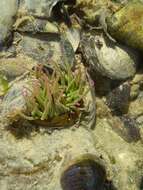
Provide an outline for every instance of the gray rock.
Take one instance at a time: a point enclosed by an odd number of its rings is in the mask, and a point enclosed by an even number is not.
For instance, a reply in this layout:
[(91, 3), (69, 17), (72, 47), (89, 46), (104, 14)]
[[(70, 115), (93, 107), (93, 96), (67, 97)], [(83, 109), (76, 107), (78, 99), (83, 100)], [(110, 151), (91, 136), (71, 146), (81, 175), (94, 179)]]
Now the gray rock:
[(33, 68), (33, 67), (38, 64), (35, 62), (33, 62), (33, 60), (27, 56), (24, 56), (20, 55), (14, 58), (4, 58), (0, 59), (0, 74), (6, 77), (9, 82), (22, 75), (26, 72)]
[(82, 51), (89, 67), (89, 70), (94, 71), (99, 73), (103, 76), (105, 76), (114, 80), (123, 80), (134, 76), (136, 69), (137, 61), (138, 63), (137, 57), (134, 53), (125, 47), (121, 45), (117, 44), (115, 44), (104, 37), (100, 35), (84, 35), (82, 41), (81, 45), (82, 47)]
[(19, 44), (18, 49), (19, 52), (32, 58), (37, 61), (37, 62), (46, 64), (50, 63), (52, 64), (53, 62), (58, 63), (62, 67), (64, 68), (66, 64), (69, 64), (71, 67), (74, 66), (75, 57), (73, 49), (69, 41), (67, 40), (63, 37), (59, 35), (55, 34), (47, 35), (49, 36), (45, 35), (38, 35), (24, 36)]
[[(60, 182), (61, 174), (66, 166), (70, 165), (71, 161), (88, 154), (96, 157), (102, 156), (102, 160), (105, 164), (107, 173), (107, 178), (112, 181), (117, 190), (120, 189), (129, 190), (138, 189), (138, 184), (140, 183), (140, 179), (142, 175), (143, 162), (142, 157), (143, 150), (141, 144), (129, 144), (122, 140), (117, 134), (113, 132), (111, 128), (104, 119), (98, 122), (94, 131), (87, 130), (81, 126), (78, 128), (73, 128), (60, 130), (56, 130), (49, 134), (41, 130), (39, 132), (35, 130), (31, 130), (30, 125), (24, 128), (20, 127), (18, 131), (16, 124), (8, 130), (4, 129), (0, 131), (0, 185), (2, 189), (23, 190), (23, 189), (30, 190), (41, 190), (46, 189), (51, 190), (55, 189), (58, 190), (62, 190)], [(19, 137), (18, 134), (22, 132), (24, 134)]]
[(14, 18), (17, 12), (18, 6), (18, 0), (1, 0), (0, 3), (1, 10), (0, 13), (0, 47), (1, 49), (3, 45), (6, 44), (6, 40), (8, 40), (8, 38), (10, 35), (11, 29), (12, 31), (12, 26), (14, 22)]
[(96, 117), (99, 118), (105, 119), (110, 125), (111, 126), (113, 131), (116, 133), (123, 139), (127, 142), (129, 143), (134, 142), (140, 141), (142, 138), (141, 136), (141, 132), (139, 128), (135, 118), (132, 116), (128, 114), (126, 114), (119, 116), (112, 115), (111, 111), (108, 107), (103, 100), (96, 98)]
[[(126, 190), (137, 190), (139, 189), (139, 185), (141, 181), (143, 170), (143, 161), (141, 157), (142, 157), (143, 152), (142, 143), (134, 143), (134, 147), (132, 143), (130, 144), (126, 142), (111, 130), (111, 126), (108, 122), (108, 119), (103, 119), (98, 121), (96, 127), (94, 131), (95, 138), (97, 143), (95, 146), (97, 151), (100, 152), (101, 150), (102, 157), (107, 159), (106, 162), (108, 159), (108, 166), (110, 165), (112, 169), (112, 173), (110, 169), (108, 170), (111, 172), (112, 177), (108, 179), (113, 179), (113, 182), (117, 190), (123, 189)], [(104, 152), (106, 149), (106, 153)], [(114, 126), (117, 127), (119, 126)]]
[(129, 111), (128, 112), (132, 117), (136, 118), (143, 115), (143, 98), (141, 97), (142, 98), (137, 98), (136, 100), (131, 102), (129, 106)]
[[(12, 123), (20, 118), (19, 112), (24, 112), (26, 109), (26, 101), (23, 95), (24, 91), (25, 88), (29, 88), (28, 81), (29, 80), (21, 80), (20, 78), (19, 81), (15, 81), (19, 79), (16, 79), (13, 83), (10, 88), (7, 92), (7, 93), (4, 97), (2, 101), (0, 106), (1, 110), (0, 113), (0, 117), (1, 123), (2, 123), (6, 126), (10, 125)], [(23, 77), (25, 78), (24, 74)]]

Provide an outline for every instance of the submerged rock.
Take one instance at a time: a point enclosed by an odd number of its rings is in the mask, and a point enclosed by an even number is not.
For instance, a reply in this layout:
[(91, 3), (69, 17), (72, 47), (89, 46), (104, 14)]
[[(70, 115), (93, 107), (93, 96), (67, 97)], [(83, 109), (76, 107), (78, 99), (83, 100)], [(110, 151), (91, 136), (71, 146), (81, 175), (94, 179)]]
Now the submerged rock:
[(132, 141), (136, 142), (140, 140), (141, 139), (140, 130), (137, 124), (136, 119), (133, 118), (127, 115), (121, 117), (120, 118), (124, 125), (124, 131), (127, 131), (125, 132), (124, 132), (126, 137), (124, 138), (126, 138), (128, 142), (134, 142)]
[[(27, 125), (24, 127), (17, 128), (16, 123), (8, 130), (1, 128), (0, 133), (0, 165), (1, 171), (0, 184), (1, 188), (7, 187), (7, 189), (21, 190), (26, 189), (34, 189), (63, 190), (60, 183), (61, 177), (65, 168), (69, 164), (76, 158), (89, 154), (96, 158), (97, 157), (101, 157), (101, 161), (105, 162), (105, 167), (107, 174), (107, 180), (112, 181), (117, 190), (123, 189), (126, 190), (136, 189), (140, 183), (138, 180), (142, 175), (143, 163), (142, 156), (143, 150), (141, 144), (130, 144), (121, 139), (112, 129), (105, 119), (103, 119), (98, 121), (95, 129), (91, 131), (86, 129), (81, 126), (78, 128), (74, 128), (58, 130), (55, 130), (49, 135), (46, 130), (37, 130), (36, 126), (32, 128), (31, 126)], [(93, 175), (89, 173), (89, 182)], [(83, 170), (88, 173), (88, 168)]]
[[(125, 190), (138, 189), (140, 184), (140, 180), (143, 172), (143, 164), (141, 156), (143, 153), (142, 143), (137, 142), (139, 143), (130, 144), (126, 142), (122, 139), (116, 134), (115, 134), (113, 130), (111, 130), (112, 126), (108, 123), (107, 119), (98, 120), (95, 130), (94, 129), (95, 141), (97, 142), (96, 146), (99, 152), (101, 151), (102, 153), (102, 157), (110, 160), (112, 167), (113, 170), (112, 177), (108, 179), (113, 179), (113, 182), (117, 190), (123, 189)], [(105, 155), (104, 150), (107, 150), (106, 154)]]
[(120, 41), (136, 49), (143, 51), (143, 29), (142, 25), (143, 19), (143, 2), (139, 1), (141, 0), (138, 0), (134, 1), (129, 2), (125, 7), (124, 7), (118, 11), (111, 17), (110, 16), (107, 20), (108, 28), (109, 33), (115, 38)]
[(137, 118), (139, 116), (143, 115), (143, 98), (137, 98), (136, 100), (131, 102), (129, 108), (129, 114), (135, 118)]
[(18, 7), (18, 1), (16, 0), (1, 0), (0, 3), (1, 10), (0, 13), (0, 51), (3, 46), (7, 45), (11, 38), (10, 39), (11, 34), (12, 26), (14, 22), (14, 20)]
[(26, 72), (32, 69), (36, 64), (36, 62), (35, 62), (27, 56), (24, 56), (20, 55), (14, 58), (4, 58), (0, 59), (0, 74), (2, 74), (6, 77), (9, 82), (13, 80), (22, 75)]
[[(27, 80), (24, 81), (20, 79), (17, 83), (16, 80), (14, 82), (10, 88), (7, 92), (7, 93), (4, 97), (1, 103), (0, 108), (1, 106), (0, 117), (1, 123), (2, 123), (7, 126), (8, 126), (15, 121), (17, 121), (20, 117), (19, 113), (24, 112), (26, 109), (26, 101), (23, 95), (24, 91), (24, 88), (28, 87)], [(25, 78), (24, 74), (23, 77)]]
[(133, 77), (136, 71), (137, 62), (138, 62), (136, 55), (132, 51), (121, 45), (113, 43), (104, 37), (100, 35), (84, 35), (82, 39), (81, 45), (82, 47), (82, 51), (91, 72), (95, 71), (96, 72), (100, 73), (100, 75), (105, 76), (111, 79), (116, 80), (124, 80), (128, 78)]
[(96, 98), (97, 117), (97, 118), (101, 118), (106, 120), (107, 124), (108, 122), (112, 128), (112, 130), (116, 133), (124, 140), (129, 143), (134, 142), (140, 141), (142, 138), (140, 132), (140, 130), (138, 126), (135, 118), (129, 114), (125, 114), (120, 116), (113, 116), (110, 110), (104, 102)]
[(130, 99), (130, 84), (127, 82), (126, 82), (122, 84), (112, 90), (108, 94), (106, 97), (107, 104), (115, 115), (121, 115), (128, 112), (129, 103)]
[(67, 40), (62, 36), (55, 34), (47, 35), (49, 36), (41, 35), (43, 36), (39, 35), (24, 36), (20, 42), (17, 49), (20, 53), (28, 56), (32, 58), (38, 62), (44, 64), (48, 64), (49, 61), (52, 65), (53, 62), (58, 63), (61, 67), (65, 68), (65, 64), (69, 64), (72, 68), (74, 66), (75, 62), (75, 57), (73, 49), (69, 41)]
[(17, 18), (17, 19), (14, 25), (13, 26), (15, 31), (23, 32), (27, 33), (26, 32), (34, 34), (38, 33), (42, 34), (46, 34), (51, 33), (58, 34), (59, 32), (58, 26), (55, 24), (51, 22), (47, 21), (47, 19), (41, 19), (35, 18), (32, 16), (24, 16), (20, 18)]

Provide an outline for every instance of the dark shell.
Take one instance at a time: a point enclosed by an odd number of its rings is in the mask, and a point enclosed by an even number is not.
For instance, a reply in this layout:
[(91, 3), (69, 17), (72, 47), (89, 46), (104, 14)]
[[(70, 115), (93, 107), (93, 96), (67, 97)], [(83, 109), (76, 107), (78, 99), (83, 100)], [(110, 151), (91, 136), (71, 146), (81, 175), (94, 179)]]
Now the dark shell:
[(127, 116), (123, 116), (120, 118), (123, 123), (125, 128), (124, 130), (124, 134), (126, 138), (127, 141), (130, 142), (136, 142), (141, 139), (140, 130), (138, 127), (135, 119), (130, 117), (126, 115)]
[(106, 176), (106, 172), (103, 166), (97, 162), (93, 161), (95, 160), (88, 159), (76, 163), (72, 165), (66, 170), (64, 172), (62, 175), (61, 179), (61, 183), (63, 190), (101, 190), (103, 187)]
[(128, 82), (124, 83), (120, 85), (116, 88), (113, 89), (106, 97), (107, 104), (110, 108), (113, 114), (114, 113), (116, 115), (121, 115), (125, 113), (127, 113), (129, 104), (130, 96), (130, 86)]

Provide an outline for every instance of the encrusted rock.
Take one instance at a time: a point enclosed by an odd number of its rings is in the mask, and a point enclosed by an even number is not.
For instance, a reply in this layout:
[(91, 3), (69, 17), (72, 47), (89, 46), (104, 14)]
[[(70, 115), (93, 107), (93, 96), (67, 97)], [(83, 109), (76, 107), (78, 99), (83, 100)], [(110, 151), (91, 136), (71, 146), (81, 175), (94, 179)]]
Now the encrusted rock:
[(33, 68), (36, 64), (37, 63), (32, 60), (32, 59), (27, 56), (24, 56), (20, 55), (14, 58), (4, 58), (0, 59), (0, 74), (4, 75), (8, 80), (9, 81), (11, 81), (15, 79), (15, 78), (20, 76), (24, 73), (28, 71)]
[(39, 35), (24, 36), (20, 42), (18, 46), (17, 51), (32, 58), (40, 63), (45, 64), (47, 64), (49, 61), (52, 65), (53, 62), (57, 63), (63, 67), (66, 65), (64, 64), (68, 64), (72, 67), (74, 64), (75, 58), (73, 49), (69, 41), (67, 40), (62, 36), (55, 34), (47, 35), (49, 36), (41, 35), (43, 36)]
[(137, 98), (139, 94), (140, 90), (139, 92), (139, 86), (140, 88), (139, 84), (135, 84), (131, 86), (131, 91), (130, 96), (131, 100), (133, 100)]
[(62, 172), (67, 165), (71, 163), (71, 161), (79, 157), (89, 154), (96, 157), (100, 157), (105, 163), (107, 174), (107, 180), (112, 181), (116, 189), (122, 189), (127, 190), (136, 189), (140, 183), (139, 179), (142, 175), (143, 164), (142, 155), (143, 152), (142, 145), (138, 143), (133, 145), (126, 142), (119, 137), (112, 129), (105, 119), (99, 120), (94, 131), (87, 130), (81, 126), (78, 128), (74, 128), (59, 130), (55, 130), (49, 135), (45, 129), (36, 130), (38, 128), (27, 125), (24, 127), (17, 128), (16, 124), (13, 126), (9, 127), (9, 130), (4, 129), (0, 131), (0, 166), (1, 170), (0, 185), (3, 190), (5, 188), (18, 190), (29, 189), (43, 189), (54, 190), (52, 189), (62, 190), (60, 182)]
[(10, 41), (10, 37), (13, 23), (14, 23), (14, 18), (16, 14), (18, 6), (18, 1), (16, 0), (1, 0), (0, 3), (1, 10), (0, 13), (0, 51), (1, 49), (5, 44), (6, 46), (9, 41)]
[(45, 19), (41, 19), (35, 18), (32, 16), (22, 16), (24, 17), (17, 18), (17, 19), (14, 25), (13, 24), (14, 30), (21, 32), (27, 32), (36, 34), (37, 33), (46, 34), (51, 33), (55, 33), (55, 34), (59, 33), (59, 30), (57, 25), (53, 23), (48, 21)]
[(115, 80), (124, 80), (128, 78), (133, 77), (136, 71), (136, 67), (138, 62), (137, 60), (138, 60), (136, 56), (132, 51), (125, 47), (121, 45), (113, 43), (101, 35), (95, 35), (97, 34), (91, 35), (83, 35), (82, 42), (81, 41), (82, 51), (84, 56), (86, 60), (90, 70), (93, 72), (93, 70), (96, 71), (102, 75)]
[(108, 18), (108, 30), (113, 37), (134, 48), (139, 50), (143, 51), (143, 29), (142, 25), (143, 19), (143, 2), (139, 1), (141, 0), (137, 0), (135, 1), (129, 1), (129, 3), (124, 7), (120, 10), (115, 13), (112, 17)]
[(129, 108), (129, 114), (134, 117), (137, 118), (139, 116), (143, 115), (143, 98), (137, 98), (136, 100), (131, 102)]
[[(7, 92), (7, 93), (4, 97), (2, 101), (0, 106), (1, 110), (0, 113), (0, 117), (1, 123), (2, 123), (7, 126), (8, 126), (15, 121), (17, 121), (20, 117), (19, 112), (24, 112), (26, 109), (26, 101), (23, 95), (24, 91), (24, 88), (27, 88), (28, 86), (27, 82), (29, 82), (25, 79), (24, 81), (20, 79), (19, 81), (16, 81), (16, 79), (10, 88)], [(24, 78), (25, 78), (24, 74), (23, 77)]]

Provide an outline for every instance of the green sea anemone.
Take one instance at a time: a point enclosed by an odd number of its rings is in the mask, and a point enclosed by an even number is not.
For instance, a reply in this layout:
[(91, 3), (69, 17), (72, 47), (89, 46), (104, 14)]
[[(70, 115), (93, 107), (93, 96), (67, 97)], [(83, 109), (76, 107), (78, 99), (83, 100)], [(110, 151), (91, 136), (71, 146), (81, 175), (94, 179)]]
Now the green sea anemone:
[[(30, 83), (31, 89), (27, 87), (24, 91), (24, 96), (26, 100), (27, 110), (27, 114), (22, 114), (26, 119), (31, 120), (49, 120), (59, 116), (61, 116), (67, 113), (70, 114), (80, 113), (83, 109), (84, 107), (84, 103), (83, 99), (89, 89), (87, 89), (86, 84), (86, 78), (85, 74), (81, 71), (80, 67), (78, 68), (73, 72), (71, 68), (69, 68), (65, 71), (66, 70), (63, 71), (58, 65), (54, 64), (52, 71), (52, 73), (50, 72), (41, 65), (37, 66), (34, 71), (31, 75), (32, 79)], [(27, 93), (29, 91), (32, 93)]]

